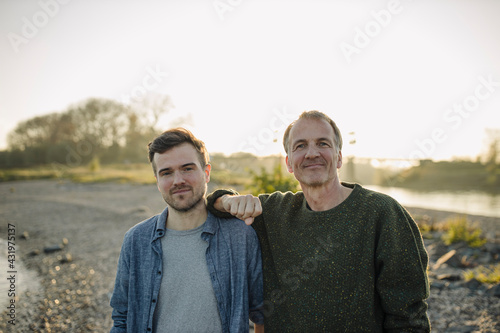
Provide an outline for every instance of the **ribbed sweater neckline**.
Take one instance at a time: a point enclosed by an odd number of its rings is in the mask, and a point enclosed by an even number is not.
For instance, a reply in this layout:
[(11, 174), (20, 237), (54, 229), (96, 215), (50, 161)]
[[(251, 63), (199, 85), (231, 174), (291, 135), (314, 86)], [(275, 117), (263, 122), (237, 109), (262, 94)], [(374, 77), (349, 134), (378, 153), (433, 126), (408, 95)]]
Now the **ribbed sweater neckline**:
[(338, 205), (330, 209), (323, 211), (313, 211), (309, 206), (305, 197), (303, 195), (302, 209), (309, 214), (313, 214), (317, 215), (322, 214), (329, 214), (342, 211), (345, 205), (349, 205), (349, 202), (356, 199), (363, 188), (357, 183), (351, 183), (341, 182), (342, 185), (354, 189), (345, 200)]

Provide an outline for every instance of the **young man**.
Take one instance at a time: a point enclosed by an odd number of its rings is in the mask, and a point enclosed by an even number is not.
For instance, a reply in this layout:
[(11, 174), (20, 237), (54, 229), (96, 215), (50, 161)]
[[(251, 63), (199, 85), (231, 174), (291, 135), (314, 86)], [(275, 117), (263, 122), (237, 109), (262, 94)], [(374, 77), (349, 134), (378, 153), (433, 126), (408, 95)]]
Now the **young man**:
[(162, 213), (146, 220), (130, 229), (125, 235), (119, 260), (115, 286), (111, 302), (114, 324), (112, 332), (249, 332), (249, 318), (256, 324), (263, 324), (263, 316), (260, 310), (262, 303), (262, 273), (260, 247), (254, 230), (239, 220), (218, 218), (207, 211), (205, 196), (211, 169), (204, 144), (185, 129), (178, 128), (164, 132), (149, 144), (149, 157), (157, 182), (157, 186), (167, 205)]
[(429, 293), (428, 280), (426, 271), (428, 259), (418, 227), (404, 208), (388, 196), (365, 189), (359, 185), (340, 182), (337, 171), (342, 165), (342, 137), (335, 123), (326, 115), (316, 110), (302, 113), (299, 119), (288, 127), (284, 136), (284, 147), (287, 153), (286, 162), (288, 169), (300, 183), (303, 192), (263, 194), (257, 198), (250, 196), (230, 196), (230, 191), (220, 190), (209, 196), (209, 210), (227, 212), (251, 223), (258, 235), (262, 246), (264, 277), (265, 332), (428, 332), (430, 328), (425, 300)]

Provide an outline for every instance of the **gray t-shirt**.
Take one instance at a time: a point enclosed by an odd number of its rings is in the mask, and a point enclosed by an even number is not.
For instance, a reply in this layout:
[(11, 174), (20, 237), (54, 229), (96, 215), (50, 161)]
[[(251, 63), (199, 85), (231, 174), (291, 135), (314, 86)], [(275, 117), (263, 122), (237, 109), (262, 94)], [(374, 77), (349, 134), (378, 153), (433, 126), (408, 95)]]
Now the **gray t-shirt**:
[(161, 240), (163, 256), (163, 272), (158, 301), (154, 315), (154, 332), (162, 333), (167, 332), (222, 332), (222, 326), (216, 299), (206, 261), (205, 255), (208, 243), (200, 238), (204, 225), (197, 228), (185, 231), (178, 231), (167, 228), (165, 235)]

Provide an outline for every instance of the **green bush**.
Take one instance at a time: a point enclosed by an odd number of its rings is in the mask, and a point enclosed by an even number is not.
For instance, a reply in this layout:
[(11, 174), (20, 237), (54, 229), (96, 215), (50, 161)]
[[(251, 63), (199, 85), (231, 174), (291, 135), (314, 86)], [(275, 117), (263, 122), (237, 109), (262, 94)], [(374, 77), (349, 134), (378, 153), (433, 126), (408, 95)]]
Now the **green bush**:
[(277, 191), (285, 192), (290, 191), (295, 192), (299, 189), (298, 184), (294, 177), (283, 173), (282, 169), (281, 164), (277, 164), (273, 169), (271, 173), (268, 173), (264, 167), (261, 168), (261, 173), (259, 174), (251, 170), (249, 171), (252, 177), (251, 184), (246, 187), (249, 189), (253, 195), (258, 195), (262, 193), (271, 193)]
[(460, 216), (450, 219), (445, 222), (445, 227), (447, 230), (442, 239), (446, 245), (464, 241), (471, 247), (479, 247), (485, 244), (487, 240), (482, 237), (482, 230), (477, 227), (470, 226), (466, 217), (464, 216)]
[(475, 268), (471, 270), (464, 271), (464, 277), (467, 281), (474, 278), (479, 281), (483, 283), (495, 284), (500, 283), (500, 264), (496, 264), (490, 268), (484, 266), (480, 266)]
[(100, 165), (100, 161), (99, 157), (95, 156), (94, 156), (90, 162), (89, 165), (89, 170), (94, 173), (100, 171), (101, 167)]

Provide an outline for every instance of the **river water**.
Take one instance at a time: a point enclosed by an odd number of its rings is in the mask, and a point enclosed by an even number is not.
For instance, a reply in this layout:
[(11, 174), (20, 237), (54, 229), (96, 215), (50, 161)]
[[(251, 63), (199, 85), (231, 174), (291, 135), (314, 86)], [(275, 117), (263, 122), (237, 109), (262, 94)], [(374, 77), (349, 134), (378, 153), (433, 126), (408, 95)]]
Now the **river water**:
[(405, 206), (448, 211), (466, 214), (496, 217), (500, 217), (500, 194), (490, 194), (485, 192), (477, 191), (420, 191), (402, 188), (390, 187), (385, 187), (373, 185), (365, 185), (366, 188), (387, 194), (394, 198), (400, 203)]

